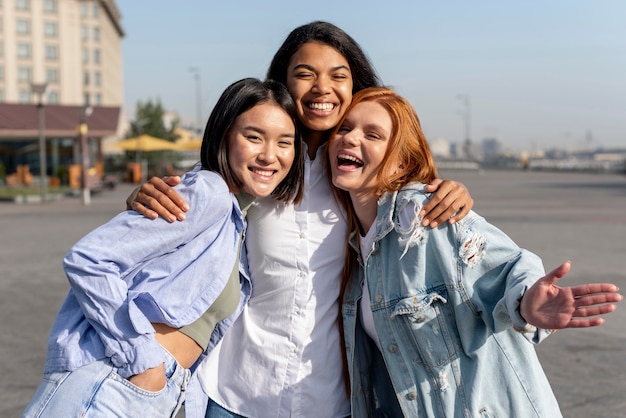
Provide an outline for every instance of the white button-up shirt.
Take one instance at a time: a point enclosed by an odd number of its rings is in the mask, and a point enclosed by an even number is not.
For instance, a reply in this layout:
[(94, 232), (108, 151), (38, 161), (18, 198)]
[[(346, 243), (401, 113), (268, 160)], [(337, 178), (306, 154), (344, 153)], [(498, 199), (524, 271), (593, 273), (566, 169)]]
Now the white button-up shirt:
[(347, 235), (347, 225), (342, 211), (333, 197), (325, 172), (321, 147), (314, 161), (306, 160), (304, 200), (298, 205), (285, 205), (270, 199), (260, 199), (249, 209), (246, 242), (252, 285), (252, 294), (248, 305), (218, 346), (198, 369), (198, 377), (205, 392), (216, 402), (230, 411), (248, 417), (345, 417), (350, 415), (350, 404), (345, 390), (338, 323), (339, 306), (338, 301)]

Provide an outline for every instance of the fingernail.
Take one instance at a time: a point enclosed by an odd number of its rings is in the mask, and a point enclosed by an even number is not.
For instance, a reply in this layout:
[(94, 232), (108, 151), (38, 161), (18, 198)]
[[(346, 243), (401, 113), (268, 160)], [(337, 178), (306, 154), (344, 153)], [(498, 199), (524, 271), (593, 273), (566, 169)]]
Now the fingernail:
[(188, 203), (187, 205), (186, 202), (183, 206), (184, 211), (188, 211), (189, 209)]
[(424, 226), (428, 226), (430, 222), (428, 219), (424, 219), (422, 222), (423, 227)]
[(436, 228), (438, 225), (438, 223), (436, 222), (434, 222), (430, 224), (431, 228)]
[(178, 216), (178, 218), (181, 222), (182, 221), (186, 219), (186, 217), (184, 213), (180, 213)]

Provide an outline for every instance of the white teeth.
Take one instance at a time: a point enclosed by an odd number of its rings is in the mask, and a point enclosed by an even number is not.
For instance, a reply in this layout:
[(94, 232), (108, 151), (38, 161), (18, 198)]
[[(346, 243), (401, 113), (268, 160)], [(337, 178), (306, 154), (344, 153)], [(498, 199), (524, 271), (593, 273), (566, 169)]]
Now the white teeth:
[(254, 173), (259, 175), (262, 176), (268, 177), (272, 176), (274, 172), (272, 171), (253, 170), (252, 170)]
[(349, 155), (341, 154), (337, 156), (339, 157), (337, 158), (350, 161), (360, 164), (363, 164), (363, 161), (355, 157)]
[(335, 106), (334, 104), (325, 102), (325, 103), (314, 102), (309, 104), (309, 108), (316, 110), (321, 110), (325, 111), (332, 110)]

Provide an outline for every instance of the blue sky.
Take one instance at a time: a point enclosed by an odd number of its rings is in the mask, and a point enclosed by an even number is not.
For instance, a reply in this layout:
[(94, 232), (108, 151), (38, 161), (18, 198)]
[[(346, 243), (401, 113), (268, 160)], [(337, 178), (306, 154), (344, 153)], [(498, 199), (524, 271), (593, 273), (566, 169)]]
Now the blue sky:
[(385, 84), (392, 86), (415, 106), (428, 139), (443, 138), (451, 142), (460, 142), (465, 136), (464, 104), (459, 95), (470, 97), (470, 133), (474, 141), (497, 136), (509, 150), (526, 150), (555, 147), (626, 147), (626, 3), (621, 0), (470, 1), (366, 0), (323, 2), (180, 0), (117, 0), (126, 34), (123, 42), (126, 115), (132, 118), (137, 102), (158, 99), (169, 110), (178, 112), (183, 120), (195, 123), (197, 85), (190, 67), (196, 67), (200, 73), (201, 111), (203, 122), (221, 93), (232, 81), (249, 76), (263, 77), (273, 54), (293, 27), (315, 20), (325, 20), (336, 24), (356, 39), (367, 53)]

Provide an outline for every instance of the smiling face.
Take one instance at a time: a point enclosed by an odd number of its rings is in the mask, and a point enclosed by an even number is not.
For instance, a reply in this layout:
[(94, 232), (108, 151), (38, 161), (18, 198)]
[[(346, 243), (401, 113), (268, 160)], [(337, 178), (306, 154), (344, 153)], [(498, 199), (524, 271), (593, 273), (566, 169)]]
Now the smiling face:
[(300, 120), (307, 129), (314, 131), (323, 132), (334, 128), (338, 123), (352, 99), (353, 80), (348, 62), (336, 49), (327, 45), (315, 42), (309, 42), (302, 45), (290, 60), (287, 72), (287, 87), (296, 104)]
[(348, 191), (353, 199), (377, 200), (375, 193), (378, 186), (377, 175), (386, 153), (393, 130), (392, 120), (386, 109), (380, 104), (374, 101), (365, 101), (357, 104), (352, 108), (337, 131), (336, 135), (329, 140), (329, 156), (333, 183), (336, 187)]
[(228, 132), (228, 161), (234, 176), (242, 183), (242, 190), (251, 195), (259, 197), (269, 196), (272, 192), (288, 174), (294, 160), (295, 152), (294, 140), (295, 127), (289, 115), (280, 107), (274, 104), (266, 103), (261, 103), (238, 116)]

